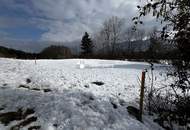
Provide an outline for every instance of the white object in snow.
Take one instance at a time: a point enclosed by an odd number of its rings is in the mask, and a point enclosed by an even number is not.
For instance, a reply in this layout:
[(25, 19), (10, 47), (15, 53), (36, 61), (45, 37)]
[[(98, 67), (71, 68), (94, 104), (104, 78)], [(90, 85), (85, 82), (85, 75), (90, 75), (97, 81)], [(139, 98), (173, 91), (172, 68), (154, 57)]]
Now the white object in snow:
[(85, 64), (84, 61), (81, 61), (77, 63), (77, 66), (78, 64), (80, 69), (84, 69), (85, 68)]

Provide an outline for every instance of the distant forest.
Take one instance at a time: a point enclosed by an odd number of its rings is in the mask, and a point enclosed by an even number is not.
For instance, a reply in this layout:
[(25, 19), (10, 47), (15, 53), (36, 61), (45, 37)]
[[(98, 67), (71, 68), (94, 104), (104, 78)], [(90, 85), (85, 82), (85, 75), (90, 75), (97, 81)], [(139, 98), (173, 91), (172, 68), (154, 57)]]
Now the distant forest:
[[(76, 55), (72, 54), (69, 48), (68, 48), (64, 46), (56, 46), (52, 45), (44, 49), (39, 53), (31, 53), (13, 49), (8, 48), (0, 46), (0, 57), (8, 58), (27, 59), (58, 59), (77, 58), (89, 58), (108, 59), (146, 59), (153, 59), (157, 60), (162, 59), (178, 59), (178, 57), (176, 54), (177, 50), (176, 49), (165, 51), (163, 51), (163, 49), (157, 47), (148, 47), (148, 49), (144, 51), (137, 51), (131, 52), (118, 49), (116, 54), (114, 56), (108, 53), (104, 54), (104, 50), (102, 49), (95, 53), (89, 57), (81, 56), (80, 54)], [(154, 50), (155, 48), (159, 50), (160, 51), (156, 51)], [(122, 49), (124, 48), (123, 46)]]
[(64, 46), (57, 46), (51, 45), (53, 46), (50, 46), (46, 48), (39, 53), (31, 53), (18, 50), (8, 48), (0, 46), (0, 57), (9, 58), (26, 59), (36, 59), (34, 58), (39, 59), (56, 59), (71, 58), (72, 56), (70, 49)]

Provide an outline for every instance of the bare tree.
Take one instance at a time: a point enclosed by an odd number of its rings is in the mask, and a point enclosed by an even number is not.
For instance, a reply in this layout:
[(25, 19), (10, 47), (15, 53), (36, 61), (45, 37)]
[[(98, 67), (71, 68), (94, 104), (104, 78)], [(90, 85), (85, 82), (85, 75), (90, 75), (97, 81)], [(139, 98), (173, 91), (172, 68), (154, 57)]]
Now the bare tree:
[[(150, 56), (151, 54), (151, 57), (149, 58), (154, 59), (161, 57), (162, 57), (162, 55), (167, 53), (169, 50), (167, 50), (166, 45), (167, 43), (168, 45), (167, 41), (165, 41), (160, 38), (160, 34), (158, 33), (160, 33), (157, 29), (155, 26), (148, 34), (148, 36), (150, 40), (150, 44), (147, 51)], [(171, 47), (170, 50), (172, 49)]]
[(130, 27), (126, 29), (125, 30), (123, 33), (123, 37), (124, 39), (122, 40), (126, 41), (126, 42), (128, 45), (128, 49), (126, 49), (130, 52), (128, 53), (133, 53), (135, 49), (137, 49), (140, 51), (142, 48), (142, 44), (139, 44), (138, 47), (138, 49), (137, 46), (133, 45), (133, 41), (142, 41), (144, 38), (146, 34), (144, 29), (138, 29), (134, 30), (133, 27)]
[[(135, 36), (134, 34), (135, 38), (133, 38), (137, 41), (143, 41), (144, 37), (145, 39), (146, 33), (144, 29), (137, 29), (135, 32)], [(138, 46), (138, 51), (142, 51), (142, 43), (139, 43)]]
[(101, 49), (103, 49), (103, 53), (102, 51), (101, 54), (104, 54), (105, 52), (105, 43), (104, 45), (105, 40), (103, 36), (103, 32), (100, 31), (94, 34), (93, 42), (94, 40), (95, 52), (96, 54), (100, 54), (100, 48)]
[(112, 17), (110, 20), (111, 24), (112, 35), (111, 44), (111, 48), (112, 46), (111, 51), (111, 53), (114, 54), (115, 52), (115, 45), (119, 42), (121, 37), (120, 38), (122, 31), (123, 23), (123, 19), (119, 19), (118, 17)]
[(103, 47), (108, 49), (107, 51), (111, 53), (113, 56), (115, 53), (116, 49), (116, 45), (119, 41), (120, 42), (122, 32), (122, 28), (124, 24), (124, 20), (120, 18), (116, 17), (118, 16), (114, 16), (109, 19), (104, 21), (103, 26), (100, 32), (98, 32), (102, 35), (100, 36), (103, 37), (103, 41), (101, 42), (103, 45)]
[(135, 29), (134, 32), (134, 40), (138, 41), (139, 40), (143, 40), (146, 34), (144, 29), (140, 28), (139, 29)]
[(124, 36), (123, 37), (126, 42), (128, 45), (127, 49), (128, 53), (133, 53), (135, 48), (134, 47), (132, 44), (133, 39), (134, 41), (134, 37), (135, 31), (131, 28), (133, 27), (130, 27), (126, 29), (123, 34)]

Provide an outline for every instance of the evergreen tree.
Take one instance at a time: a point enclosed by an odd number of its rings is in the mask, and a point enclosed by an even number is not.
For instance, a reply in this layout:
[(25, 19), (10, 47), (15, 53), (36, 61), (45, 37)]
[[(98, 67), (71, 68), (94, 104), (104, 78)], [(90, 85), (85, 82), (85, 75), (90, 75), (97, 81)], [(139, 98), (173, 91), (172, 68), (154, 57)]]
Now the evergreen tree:
[(82, 55), (88, 55), (92, 54), (93, 50), (93, 46), (94, 48), (93, 43), (91, 39), (90, 37), (89, 39), (89, 35), (86, 31), (84, 35), (82, 38), (81, 43), (82, 43), (81, 46), (82, 51)]

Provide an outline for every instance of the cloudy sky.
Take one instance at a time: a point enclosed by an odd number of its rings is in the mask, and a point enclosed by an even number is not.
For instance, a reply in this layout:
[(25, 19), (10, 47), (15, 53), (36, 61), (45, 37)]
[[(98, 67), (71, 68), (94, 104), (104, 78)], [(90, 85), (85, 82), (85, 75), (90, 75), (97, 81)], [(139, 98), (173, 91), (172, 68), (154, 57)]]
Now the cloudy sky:
[(126, 19), (126, 23), (129, 24), (131, 23), (131, 18), (137, 14), (137, 10), (136, 6), (140, 3), (140, 0), (0, 0), (0, 40), (5, 39), (23, 40), (40, 41), (54, 41), (69, 42), (80, 38), (83, 34), (86, 31), (90, 33), (94, 33), (101, 27), (104, 20), (112, 16), (117, 16)]

